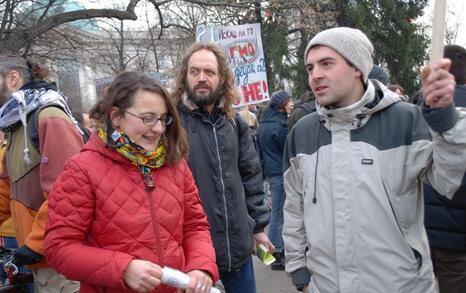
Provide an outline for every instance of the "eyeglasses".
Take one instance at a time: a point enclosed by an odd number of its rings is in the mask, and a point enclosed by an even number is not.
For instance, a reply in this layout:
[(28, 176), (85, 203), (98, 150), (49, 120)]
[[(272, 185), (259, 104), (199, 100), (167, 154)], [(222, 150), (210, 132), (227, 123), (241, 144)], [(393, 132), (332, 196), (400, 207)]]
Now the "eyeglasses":
[(128, 111), (123, 111), (137, 118), (141, 119), (144, 124), (148, 126), (152, 126), (156, 125), (159, 120), (162, 124), (164, 126), (171, 124), (173, 122), (173, 118), (172, 116), (168, 114), (164, 114), (160, 116), (156, 116), (158, 115), (154, 113), (146, 113), (141, 116), (139, 116), (135, 114)]

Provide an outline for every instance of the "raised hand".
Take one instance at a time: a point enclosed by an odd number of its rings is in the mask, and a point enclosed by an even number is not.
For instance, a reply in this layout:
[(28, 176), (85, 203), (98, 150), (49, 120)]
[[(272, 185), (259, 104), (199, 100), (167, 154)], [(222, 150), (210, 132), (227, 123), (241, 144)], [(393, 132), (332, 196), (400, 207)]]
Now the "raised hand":
[(422, 69), (421, 77), (422, 79), (422, 91), (426, 105), (432, 108), (439, 108), (446, 107), (452, 104), (455, 87), (455, 80), (453, 75), (449, 73), (451, 62), (449, 59), (441, 59), (433, 64), (432, 66), (427, 66)]

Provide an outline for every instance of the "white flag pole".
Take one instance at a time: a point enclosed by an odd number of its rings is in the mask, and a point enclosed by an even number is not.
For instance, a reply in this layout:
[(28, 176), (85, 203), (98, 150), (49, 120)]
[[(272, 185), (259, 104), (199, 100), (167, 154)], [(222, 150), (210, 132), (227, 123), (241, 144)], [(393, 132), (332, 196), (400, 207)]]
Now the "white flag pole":
[(435, 0), (433, 15), (432, 31), (431, 46), (431, 52), (430, 59), (431, 65), (435, 61), (439, 60), (443, 57), (444, 37), (445, 28), (446, 22), (446, 4), (447, 0)]

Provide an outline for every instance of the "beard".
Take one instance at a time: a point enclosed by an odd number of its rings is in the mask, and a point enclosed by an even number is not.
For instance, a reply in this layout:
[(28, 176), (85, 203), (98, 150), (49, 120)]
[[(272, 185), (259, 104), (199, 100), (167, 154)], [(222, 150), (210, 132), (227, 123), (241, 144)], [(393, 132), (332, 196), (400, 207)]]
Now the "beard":
[(220, 85), (216, 88), (205, 95), (196, 95), (195, 90), (201, 88), (205, 88), (209, 85), (205, 84), (196, 85), (192, 90), (186, 82), (185, 86), (188, 99), (195, 103), (199, 108), (203, 108), (210, 105), (217, 104), (220, 99), (222, 90), (222, 86)]

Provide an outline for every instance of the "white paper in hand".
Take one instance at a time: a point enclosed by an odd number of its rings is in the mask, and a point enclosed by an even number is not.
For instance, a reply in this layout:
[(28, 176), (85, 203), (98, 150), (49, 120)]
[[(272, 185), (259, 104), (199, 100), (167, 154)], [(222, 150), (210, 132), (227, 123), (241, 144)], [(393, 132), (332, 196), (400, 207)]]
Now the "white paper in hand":
[[(186, 289), (190, 280), (190, 277), (182, 272), (168, 267), (164, 267), (162, 270), (162, 275), (161, 282), (169, 286), (178, 288), (182, 289)], [(216, 288), (212, 287), (210, 291), (210, 293), (221, 293), (219, 292), (221, 291)]]

